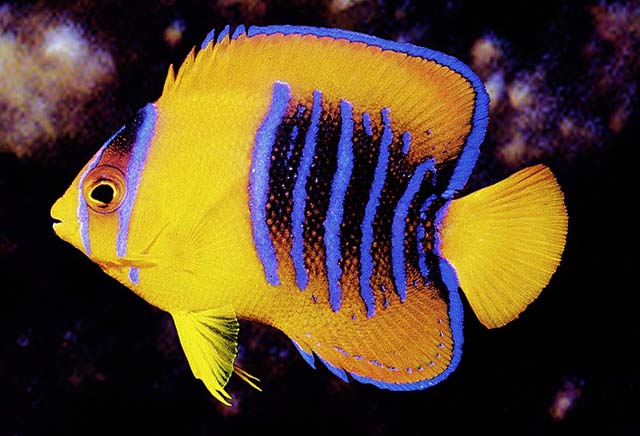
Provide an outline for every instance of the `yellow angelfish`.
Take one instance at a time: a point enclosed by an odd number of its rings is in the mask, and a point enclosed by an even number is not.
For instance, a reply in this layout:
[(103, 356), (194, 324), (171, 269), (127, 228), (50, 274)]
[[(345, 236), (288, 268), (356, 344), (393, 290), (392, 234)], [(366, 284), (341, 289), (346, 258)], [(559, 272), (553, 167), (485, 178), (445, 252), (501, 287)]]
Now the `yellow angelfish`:
[(543, 165), (529, 167), (496, 184), (461, 198), (455, 198), (473, 169), (488, 121), (488, 96), (479, 78), (462, 62), (433, 50), (346, 31), (292, 26), (240, 27), (231, 35), (227, 28), (216, 38), (210, 33), (199, 51), (190, 53), (176, 76), (171, 67), (160, 99), (147, 105), (103, 145), (52, 208), (56, 233), (88, 256), (106, 272), (153, 305), (171, 313), (192, 371), (223, 404), (231, 398), (224, 389), (233, 371), (252, 384), (253, 377), (233, 365), (237, 353), (238, 317), (269, 324), (288, 335), (310, 365), (317, 356), (335, 375), (393, 390), (420, 390), (444, 380), (456, 367), (461, 357), (463, 317), (459, 286), (482, 323), (491, 329), (512, 321), (539, 295), (558, 266), (565, 243), (567, 216), (561, 191), (551, 171)]

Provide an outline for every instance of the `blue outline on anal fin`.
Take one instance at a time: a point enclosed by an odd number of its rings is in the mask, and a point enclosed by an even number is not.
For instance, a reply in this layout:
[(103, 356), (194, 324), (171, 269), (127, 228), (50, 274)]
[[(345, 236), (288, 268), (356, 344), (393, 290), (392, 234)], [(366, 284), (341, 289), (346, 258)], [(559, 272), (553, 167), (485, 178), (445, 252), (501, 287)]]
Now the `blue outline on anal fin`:
[(291, 339), (292, 342), (294, 346), (308, 365), (309, 365), (314, 369), (316, 369), (314, 355), (311, 353), (309, 353), (300, 346), (295, 340)]
[(310, 353), (303, 349), (295, 340), (291, 339), (294, 346), (300, 354), (305, 362), (315, 370), (316, 366), (315, 357), (322, 362), (329, 371), (337, 377), (344, 381), (344, 382), (349, 383), (348, 373), (344, 370), (333, 365), (318, 355), (314, 353)]
[[(406, 391), (423, 390), (433, 386), (445, 380), (449, 375), (455, 371), (461, 359), (463, 340), (463, 307), (459, 292), (457, 274), (451, 264), (445, 258), (440, 258), (439, 264), (442, 281), (446, 287), (449, 295), (449, 308), (448, 313), (450, 322), (449, 326), (451, 330), (453, 352), (448, 366), (439, 374), (435, 377), (408, 383), (391, 383), (378, 380), (338, 368), (333, 365), (324, 359), (320, 355), (315, 354), (320, 361), (334, 374), (341, 379), (348, 382), (349, 376), (358, 382), (365, 384), (370, 384), (382, 389), (394, 391)], [(309, 362), (306, 357), (313, 359), (313, 356), (303, 351), (303, 358)], [(294, 341), (295, 345), (300, 349)]]
[(318, 355), (316, 355), (321, 362), (327, 367), (327, 369), (337, 377), (344, 381), (344, 382), (349, 383), (348, 373), (343, 369), (337, 367), (333, 365)]

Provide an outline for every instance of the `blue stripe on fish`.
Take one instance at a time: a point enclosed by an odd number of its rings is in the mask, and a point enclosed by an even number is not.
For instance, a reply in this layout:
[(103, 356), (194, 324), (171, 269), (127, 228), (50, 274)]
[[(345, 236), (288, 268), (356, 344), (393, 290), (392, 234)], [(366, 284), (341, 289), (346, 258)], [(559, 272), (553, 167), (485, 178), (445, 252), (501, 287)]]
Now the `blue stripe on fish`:
[(418, 260), (418, 264), (421, 274), (424, 279), (427, 279), (429, 275), (429, 269), (426, 260), (426, 255), (425, 250), (423, 246), (423, 241), (425, 238), (425, 231), (423, 223), (426, 218), (425, 215), (426, 212), (429, 207), (436, 198), (436, 195), (432, 195), (426, 199), (420, 209), (420, 224), (418, 225), (416, 241), (417, 246), (417, 250), (419, 258)]
[(452, 333), (453, 345), (453, 354), (449, 365), (446, 370), (431, 381), (435, 384), (444, 379), (455, 370), (460, 361), (461, 357), (463, 341), (463, 306), (459, 294), (459, 282), (454, 268), (446, 259), (440, 258), (439, 263), (440, 273), (443, 282), (447, 288), (449, 301), (449, 320)]
[(407, 131), (402, 134), (402, 151), (405, 155), (409, 153), (411, 142), (411, 134)]
[(432, 164), (429, 160), (418, 165), (410, 179), (406, 189), (396, 206), (392, 224), (391, 251), (392, 270), (396, 287), (396, 291), (402, 303), (406, 298), (406, 271), (404, 247), (406, 220), (411, 202), (418, 191), (427, 171)]
[(435, 166), (437, 161), (433, 158), (427, 159), (429, 160), (424, 161), (424, 165), (426, 165), (427, 169), (427, 171), (431, 172), (433, 176), (432, 183), (433, 186), (436, 186), (436, 179), (437, 171)]
[(338, 311), (341, 305), (342, 293), (339, 281), (342, 275), (342, 271), (339, 262), (341, 258), (340, 241), (340, 231), (343, 215), (344, 200), (353, 168), (353, 129), (352, 104), (342, 99), (340, 103), (341, 121), (341, 131), (337, 154), (337, 167), (332, 183), (328, 209), (324, 223), (325, 233), (324, 239), (326, 254), (326, 266), (329, 289), (329, 300), (333, 311)]
[(230, 30), (230, 26), (228, 25), (226, 25), (220, 33), (217, 38), (216, 43), (220, 43), (224, 38), (228, 36)]
[(319, 360), (326, 366), (329, 371), (342, 380), (347, 383), (349, 383), (349, 380), (347, 374), (343, 369), (339, 368), (338, 368), (327, 361), (318, 356)]
[(240, 36), (246, 33), (246, 29), (244, 25), (240, 25), (238, 26), (237, 26), (231, 38), (232, 39), (236, 39)]
[(129, 270), (128, 276), (131, 283), (135, 285), (138, 285), (140, 280), (139, 274), (140, 272), (139, 268), (135, 267), (130, 267)]
[(295, 340), (292, 340), (293, 344), (307, 364), (309, 364), (313, 369), (317, 369), (315, 367), (315, 362), (314, 355), (305, 351)]
[(142, 122), (137, 132), (127, 167), (125, 178), (127, 189), (124, 199), (118, 211), (118, 231), (116, 239), (116, 255), (120, 258), (125, 257), (127, 248), (130, 220), (138, 189), (140, 180), (146, 161), (151, 141), (154, 133), (157, 117), (157, 107), (153, 104), (147, 104), (142, 110)]
[(79, 231), (84, 249), (87, 256), (91, 256), (91, 245), (89, 229), (89, 212), (88, 205), (85, 199), (83, 190), (84, 182), (87, 176), (99, 163), (105, 150), (118, 134), (122, 132), (125, 126), (122, 126), (119, 130), (108, 139), (101, 147), (94, 158), (88, 165), (86, 170), (80, 176), (78, 187), (78, 201), (77, 216), (79, 224)]
[(372, 136), (371, 118), (370, 117), (369, 113), (366, 112), (362, 114), (362, 121), (364, 129), (366, 135), (371, 136)]
[(310, 125), (305, 140), (300, 163), (298, 167), (292, 198), (293, 203), (291, 216), (292, 224), (292, 241), (291, 256), (295, 270), (297, 286), (302, 290), (306, 289), (308, 282), (308, 274), (305, 266), (304, 257), (304, 244), (303, 233), (304, 215), (306, 203), (306, 185), (313, 161), (313, 157), (315, 153), (316, 143), (322, 108), (322, 93), (319, 91), (314, 91)]
[(485, 135), (488, 121), (489, 101), (489, 97), (482, 82), (471, 77), (472, 85), (475, 91), (476, 98), (473, 117), (471, 122), (473, 127), (467, 138), (455, 169), (449, 181), (449, 184), (442, 197), (448, 199), (452, 198), (456, 192), (464, 187), (475, 165), (479, 152), (479, 147), (483, 140)]
[(276, 140), (277, 129), (285, 114), (291, 97), (291, 89), (287, 83), (276, 81), (273, 86), (272, 98), (269, 109), (256, 133), (252, 156), (249, 185), (249, 192), (250, 196), (249, 203), (253, 237), (255, 249), (264, 269), (266, 280), (274, 286), (281, 284), (278, 273), (278, 262), (267, 224), (266, 207), (269, 196), (269, 167), (273, 146)]
[(393, 139), (393, 133), (391, 127), (389, 116), (389, 109), (385, 108), (381, 112), (383, 127), (380, 143), (377, 163), (374, 172), (374, 176), (366, 206), (363, 220), (361, 225), (362, 237), (360, 248), (360, 260), (361, 264), (360, 281), (360, 294), (365, 304), (368, 318), (372, 317), (375, 313), (374, 300), (373, 291), (371, 287), (370, 281), (374, 266), (371, 254), (371, 249), (374, 239), (374, 232), (373, 225), (377, 208), (384, 184), (385, 180), (389, 157), (389, 147)]
[(201, 44), (201, 50), (206, 48), (213, 39), (214, 41), (215, 35), (215, 29), (213, 29), (207, 34), (205, 38)]

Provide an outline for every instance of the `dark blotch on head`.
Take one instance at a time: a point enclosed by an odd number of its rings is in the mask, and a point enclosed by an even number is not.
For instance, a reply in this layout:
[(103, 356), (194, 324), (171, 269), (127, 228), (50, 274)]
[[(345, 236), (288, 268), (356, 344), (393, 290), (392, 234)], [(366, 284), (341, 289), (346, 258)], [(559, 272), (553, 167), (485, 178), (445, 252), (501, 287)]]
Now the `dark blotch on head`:
[(120, 155), (127, 155), (131, 153), (137, 137), (138, 132), (144, 121), (145, 113), (143, 108), (138, 111), (133, 119), (125, 125), (124, 129), (117, 135), (116, 135), (108, 145), (107, 150)]

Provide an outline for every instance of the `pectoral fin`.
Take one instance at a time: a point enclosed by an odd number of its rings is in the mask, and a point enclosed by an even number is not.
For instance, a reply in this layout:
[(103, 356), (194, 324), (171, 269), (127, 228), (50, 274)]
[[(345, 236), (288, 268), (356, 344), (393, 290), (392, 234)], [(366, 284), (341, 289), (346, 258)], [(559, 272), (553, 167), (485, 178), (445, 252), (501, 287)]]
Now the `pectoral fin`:
[(237, 354), (237, 340), (239, 329), (239, 324), (234, 311), (229, 305), (197, 312), (184, 311), (172, 313), (180, 341), (190, 366), (195, 377), (203, 382), (212, 395), (224, 404), (230, 406), (231, 397), (224, 389), (234, 371), (243, 379), (253, 386), (257, 388), (250, 380), (258, 380), (233, 365)]

